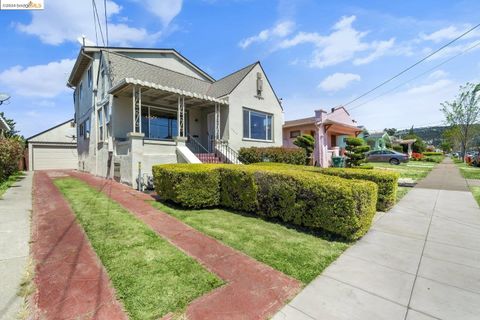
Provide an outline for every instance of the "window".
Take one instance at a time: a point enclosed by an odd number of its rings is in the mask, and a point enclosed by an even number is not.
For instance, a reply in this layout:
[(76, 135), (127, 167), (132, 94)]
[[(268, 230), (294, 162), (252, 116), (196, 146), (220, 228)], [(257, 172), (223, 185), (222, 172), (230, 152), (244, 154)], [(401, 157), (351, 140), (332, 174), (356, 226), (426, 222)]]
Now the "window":
[(90, 66), (87, 72), (87, 76), (88, 82), (87, 80), (88, 86), (88, 88), (91, 88), (93, 83), (93, 80), (92, 67)]
[(87, 139), (91, 138), (90, 137), (90, 118), (87, 118), (84, 123), (85, 137)]
[(100, 81), (101, 89), (101, 97), (104, 97), (105, 95), (105, 70), (102, 68), (100, 76), (100, 80), (98, 81)]
[(83, 83), (80, 83), (78, 90), (78, 97), (79, 103), (81, 103), (82, 95), (83, 87)]
[(290, 138), (295, 138), (301, 135), (301, 131), (299, 130), (293, 130), (295, 131), (290, 131)]
[(243, 137), (247, 139), (261, 140), (270, 141), (272, 140), (272, 115), (268, 114), (247, 109), (243, 109)]
[[(142, 106), (142, 119), (141, 117), (142, 125), (142, 133), (144, 133), (146, 138), (152, 139), (167, 140), (173, 139), (178, 133), (177, 112), (172, 110)], [(184, 117), (188, 120), (188, 115)], [(188, 128), (188, 124), (184, 127)]]
[(102, 109), (99, 109), (97, 112), (98, 131), (98, 135), (99, 141), (103, 141), (104, 139), (103, 131), (104, 131), (103, 117), (103, 113)]
[(78, 132), (79, 137), (84, 137), (84, 125), (85, 124), (81, 123), (78, 130), (79, 130), (79, 134)]

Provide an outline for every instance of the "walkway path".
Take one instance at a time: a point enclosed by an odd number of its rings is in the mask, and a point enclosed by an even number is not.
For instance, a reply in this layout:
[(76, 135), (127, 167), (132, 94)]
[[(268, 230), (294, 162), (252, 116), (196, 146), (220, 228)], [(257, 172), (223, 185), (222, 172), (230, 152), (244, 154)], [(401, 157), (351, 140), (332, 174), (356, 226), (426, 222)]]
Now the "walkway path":
[(203, 234), (165, 213), (160, 212), (145, 201), (152, 198), (144, 194), (137, 192), (122, 184), (95, 177), (91, 175), (77, 172), (69, 172), (69, 174), (86, 182), (92, 186), (102, 191), (148, 225), (160, 235), (197, 260), (208, 269), (216, 274), (227, 282), (227, 284), (195, 300), (188, 306), (186, 311), (188, 319), (230, 320), (239, 319), (245, 320), (252, 319), (267, 319), (273, 315), (290, 299), (300, 290), (301, 284), (297, 281), (272, 268), (261, 263)]
[(109, 281), (108, 276), (86, 236), (83, 230), (76, 222), (75, 216), (68, 204), (52, 181), (52, 177), (59, 176), (53, 172), (40, 172), (36, 171), (34, 179), (34, 189), (32, 248), (33, 256), (36, 262), (35, 277), (35, 282), (37, 289), (35, 300), (38, 311), (35, 318), (44, 319), (110, 319), (114, 320), (128, 319), (116, 297), (115, 292)]
[(32, 207), (32, 175), (28, 173), (21, 180), (13, 184), (0, 199), (0, 273), (1, 277), (0, 284), (0, 319), (15, 319), (23, 299), (17, 296), (20, 282), (25, 269), (29, 252), (30, 226), (30, 215)]
[(479, 319), (480, 313), (480, 209), (455, 165), (448, 159), (439, 165), (420, 183), (403, 198), (397, 206), (377, 220), (368, 234), (349, 249), (275, 316), (274, 320), (289, 319), (301, 320), (316, 319), (360, 319), (364, 320), (383, 319), (394, 320), (463, 319)]

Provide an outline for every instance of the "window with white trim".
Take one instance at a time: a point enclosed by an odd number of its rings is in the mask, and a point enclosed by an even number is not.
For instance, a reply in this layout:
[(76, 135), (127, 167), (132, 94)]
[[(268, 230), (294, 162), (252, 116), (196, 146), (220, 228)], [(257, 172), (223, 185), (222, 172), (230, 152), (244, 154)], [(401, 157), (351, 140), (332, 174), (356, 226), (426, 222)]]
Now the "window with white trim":
[(98, 131), (98, 137), (99, 141), (103, 141), (104, 139), (104, 129), (103, 116), (103, 112), (101, 107), (97, 112)]
[(246, 139), (261, 140), (268, 141), (272, 141), (272, 123), (273, 115), (269, 114), (244, 108), (243, 111), (243, 137)]
[(92, 67), (90, 66), (87, 72), (87, 78), (88, 88), (91, 88), (93, 83), (93, 76)]

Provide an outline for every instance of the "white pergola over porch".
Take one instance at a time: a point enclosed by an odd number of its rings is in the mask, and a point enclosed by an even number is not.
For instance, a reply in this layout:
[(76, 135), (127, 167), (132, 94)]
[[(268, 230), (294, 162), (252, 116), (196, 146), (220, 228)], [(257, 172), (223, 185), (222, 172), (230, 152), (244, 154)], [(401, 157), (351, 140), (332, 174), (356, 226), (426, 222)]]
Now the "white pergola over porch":
[(214, 107), (215, 117), (214, 140), (221, 140), (221, 116), (220, 111), (222, 105), (228, 105), (227, 99), (219, 99), (204, 95), (177, 89), (134, 79), (128, 78), (121, 81), (108, 92), (118, 97), (132, 97), (132, 133), (142, 133), (142, 123), (141, 119), (142, 111), (142, 105), (155, 106), (167, 106), (176, 107), (177, 111), (177, 119), (178, 125), (177, 140), (186, 140), (186, 121), (185, 117), (186, 111), (186, 107)]

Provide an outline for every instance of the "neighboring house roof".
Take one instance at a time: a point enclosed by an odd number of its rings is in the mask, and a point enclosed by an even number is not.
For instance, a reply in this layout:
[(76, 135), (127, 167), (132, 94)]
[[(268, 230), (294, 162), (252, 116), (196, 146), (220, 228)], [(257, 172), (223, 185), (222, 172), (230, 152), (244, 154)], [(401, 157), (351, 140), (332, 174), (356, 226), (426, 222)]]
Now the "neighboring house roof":
[(259, 62), (258, 61), (241, 69), (213, 83), (209, 88), (207, 92), (207, 95), (215, 97), (221, 97), (230, 94), (247, 75)]
[(302, 125), (315, 124), (316, 121), (316, 117), (309, 117), (307, 118), (298, 119), (294, 120), (286, 121), (285, 122), (283, 126), (285, 128), (289, 127), (293, 127)]
[(8, 131), (12, 130), (11, 129), (4, 118), (1, 115), (0, 118), (0, 130)]
[(387, 133), (385, 132), (373, 132), (375, 133), (370, 133), (368, 137), (369, 138), (377, 139), (384, 138)]
[[(47, 129), (32, 136), (26, 139), (27, 143), (31, 141), (32, 142), (44, 142), (43, 140), (41, 141), (37, 141), (36, 137), (37, 138), (41, 136), (66, 124), (74, 121), (74, 119), (70, 119), (66, 121)], [(56, 141), (54, 142), (67, 143), (75, 143), (76, 141), (75, 137), (62, 137), (64, 141)], [(76, 131), (76, 128), (72, 130)]]

